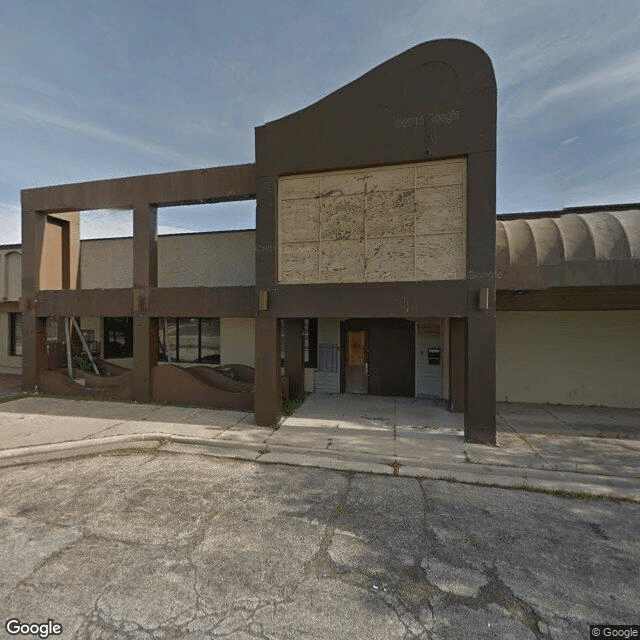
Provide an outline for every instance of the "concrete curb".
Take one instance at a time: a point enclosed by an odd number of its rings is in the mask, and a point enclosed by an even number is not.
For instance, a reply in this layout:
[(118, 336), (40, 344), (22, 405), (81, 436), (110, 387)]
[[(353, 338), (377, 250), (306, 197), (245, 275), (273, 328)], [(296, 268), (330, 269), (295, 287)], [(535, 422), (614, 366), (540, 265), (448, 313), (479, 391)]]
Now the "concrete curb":
[(148, 433), (144, 434), (131, 434), (90, 439), (78, 441), (72, 441), (30, 446), (4, 450), (0, 451), (0, 468), (34, 462), (46, 461), (84, 455), (101, 453), (130, 448), (157, 448), (161, 442), (171, 438), (171, 434)]
[(640, 479), (567, 471), (488, 465), (473, 463), (423, 463), (419, 460), (407, 458), (389, 458), (383, 455), (318, 449), (305, 449), (283, 445), (269, 446), (264, 443), (256, 443), (172, 435), (168, 433), (144, 433), (113, 436), (0, 450), (0, 468), (85, 455), (92, 455), (128, 449), (154, 449), (165, 452), (239, 459), (275, 464), (325, 468), (337, 470), (442, 480), (497, 487), (547, 491), (557, 491), (601, 497), (624, 499), (640, 502)]

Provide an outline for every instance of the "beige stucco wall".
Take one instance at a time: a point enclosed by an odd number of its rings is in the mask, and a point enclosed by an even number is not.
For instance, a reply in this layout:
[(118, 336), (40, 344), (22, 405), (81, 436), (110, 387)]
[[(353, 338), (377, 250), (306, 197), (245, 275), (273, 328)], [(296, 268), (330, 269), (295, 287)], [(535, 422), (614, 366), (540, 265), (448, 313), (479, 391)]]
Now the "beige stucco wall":
[(159, 275), (159, 286), (164, 287), (195, 286), (218, 286), (255, 285), (255, 231), (230, 231), (221, 233), (165, 236), (160, 237), (158, 245)]
[(0, 250), (0, 300), (5, 299), (12, 301), (20, 300), (21, 294), (21, 255), (19, 249), (8, 249)]
[(86, 240), (81, 242), (80, 255), (81, 288), (90, 289), (131, 288), (132, 282), (133, 238), (118, 238), (114, 239)]
[(498, 312), (497, 317), (497, 401), (593, 405), (620, 407), (640, 407), (640, 310), (620, 311), (530, 312)]
[[(254, 285), (255, 281), (255, 232), (251, 230), (214, 233), (160, 236), (158, 242), (158, 267), (159, 287)], [(82, 288), (128, 288), (132, 286), (133, 238), (114, 239), (89, 240), (81, 242), (81, 278)]]
[(220, 348), (221, 364), (242, 364), (253, 367), (255, 366), (255, 322), (253, 318), (220, 318)]

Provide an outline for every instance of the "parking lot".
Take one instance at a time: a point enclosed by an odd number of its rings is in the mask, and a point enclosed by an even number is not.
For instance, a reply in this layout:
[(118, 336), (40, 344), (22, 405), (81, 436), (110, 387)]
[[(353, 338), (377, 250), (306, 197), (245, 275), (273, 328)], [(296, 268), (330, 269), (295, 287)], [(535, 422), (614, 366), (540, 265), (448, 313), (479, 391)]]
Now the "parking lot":
[(640, 505), (598, 500), (585, 500), (451, 482), (267, 464), (180, 453), (131, 451), (17, 466), (0, 470), (2, 505), (0, 512), (0, 597), (4, 618), (30, 622), (54, 621), (62, 625), (64, 638), (379, 638), (548, 638), (584, 640), (591, 622), (637, 623), (640, 606), (637, 578), (640, 573)]

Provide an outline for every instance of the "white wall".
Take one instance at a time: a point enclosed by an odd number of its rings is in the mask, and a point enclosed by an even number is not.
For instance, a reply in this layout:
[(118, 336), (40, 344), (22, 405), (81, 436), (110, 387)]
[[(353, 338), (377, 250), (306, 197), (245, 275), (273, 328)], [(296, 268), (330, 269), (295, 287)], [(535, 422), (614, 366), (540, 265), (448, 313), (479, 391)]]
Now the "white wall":
[(497, 312), (497, 401), (611, 406), (616, 407), (640, 407), (640, 310), (619, 311), (581, 311)]

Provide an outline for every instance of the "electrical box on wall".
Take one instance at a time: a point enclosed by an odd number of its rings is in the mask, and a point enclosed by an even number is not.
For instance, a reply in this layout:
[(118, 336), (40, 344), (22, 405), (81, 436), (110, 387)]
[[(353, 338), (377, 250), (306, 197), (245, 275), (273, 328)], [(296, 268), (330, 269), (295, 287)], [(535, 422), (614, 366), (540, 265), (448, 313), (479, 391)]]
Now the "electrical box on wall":
[(441, 349), (438, 347), (431, 347), (427, 349), (428, 365), (435, 365), (439, 366), (441, 363)]

